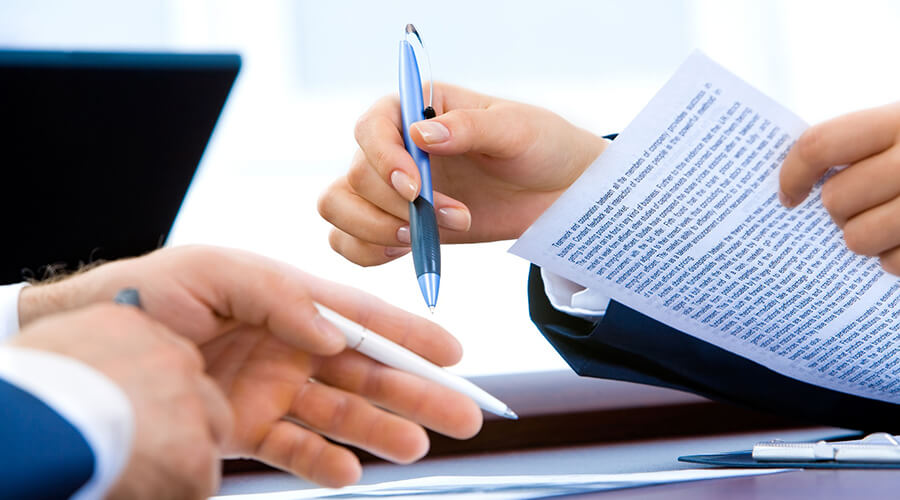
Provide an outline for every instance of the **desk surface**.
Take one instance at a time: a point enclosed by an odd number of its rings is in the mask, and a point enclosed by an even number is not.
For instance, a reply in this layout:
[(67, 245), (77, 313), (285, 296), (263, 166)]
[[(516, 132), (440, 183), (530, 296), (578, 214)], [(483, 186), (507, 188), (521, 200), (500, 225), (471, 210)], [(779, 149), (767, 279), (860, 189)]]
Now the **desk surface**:
[[(601, 444), (532, 450), (510, 451), (425, 459), (415, 464), (403, 466), (386, 463), (365, 463), (361, 484), (365, 484), (438, 475), (505, 475), (642, 472), (693, 468), (697, 465), (678, 462), (676, 457), (687, 454), (714, 453), (750, 448), (757, 441), (778, 438), (790, 440), (811, 440), (840, 435), (848, 432), (837, 428), (818, 427), (813, 429), (758, 432), (702, 437), (654, 440), (626, 443)], [(219, 494), (257, 493), (312, 488), (316, 486), (284, 473), (266, 472), (227, 475), (224, 480)], [(688, 497), (697, 495), (695, 483), (617, 491), (616, 495), (639, 495), (646, 490), (651, 498), (668, 498), (664, 489), (678, 487)], [(734, 488), (746, 488), (767, 492), (765, 497), (771, 497), (772, 491), (763, 481), (756, 481), (752, 478), (744, 478), (742, 483), (732, 483)], [(802, 472), (806, 474), (803, 489), (806, 493), (816, 488), (818, 473)], [(737, 480), (738, 479), (716, 480), (716, 484)], [(640, 496), (624, 496), (621, 498), (644, 498)], [(899, 478), (896, 471), (886, 471)], [(865, 474), (873, 471), (859, 471)], [(795, 474), (786, 473), (779, 476)]]
[(557, 497), (561, 500), (583, 500), (592, 499), (615, 500), (704, 500), (708, 499), (751, 500), (775, 499), (786, 500), (804, 500), (812, 498), (820, 500), (877, 499), (897, 498), (899, 478), (896, 470), (799, 470), (770, 475), (742, 477), (672, 484), (639, 488)]

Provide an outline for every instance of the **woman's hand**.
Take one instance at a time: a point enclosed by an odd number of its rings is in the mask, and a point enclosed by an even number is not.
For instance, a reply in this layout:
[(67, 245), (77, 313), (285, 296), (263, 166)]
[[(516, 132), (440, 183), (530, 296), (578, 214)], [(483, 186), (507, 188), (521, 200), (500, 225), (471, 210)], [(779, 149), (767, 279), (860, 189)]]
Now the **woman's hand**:
[[(442, 241), (450, 243), (482, 242), (516, 238), (567, 189), (605, 148), (607, 141), (569, 123), (554, 113), (541, 108), (487, 96), (445, 84), (435, 84), (434, 104), (438, 117), (413, 124), (409, 133), (416, 144), (430, 154), (435, 206)], [(400, 101), (395, 96), (382, 98), (358, 120), (355, 133), (359, 149), (346, 176), (339, 178), (319, 199), (320, 214), (335, 226), (329, 238), (332, 247), (346, 258), (361, 265), (377, 265), (393, 260), (409, 251), (408, 203), (418, 195), (420, 183), (417, 167), (405, 149), (401, 132)]]
[(816, 182), (835, 166), (849, 165), (825, 181), (821, 194), (822, 202), (837, 225), (843, 230), (845, 241), (849, 249), (858, 254), (879, 257), (883, 268), (890, 273), (900, 276), (900, 102), (889, 105), (848, 114), (811, 127), (802, 135), (786, 157), (780, 173), (780, 197), (785, 206), (794, 207), (805, 199)]

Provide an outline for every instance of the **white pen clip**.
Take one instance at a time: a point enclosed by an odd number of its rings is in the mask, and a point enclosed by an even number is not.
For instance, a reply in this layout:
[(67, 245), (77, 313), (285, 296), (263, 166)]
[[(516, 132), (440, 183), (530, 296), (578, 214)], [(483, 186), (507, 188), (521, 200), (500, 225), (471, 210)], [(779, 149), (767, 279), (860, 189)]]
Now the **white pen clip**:
[(318, 304), (316, 306), (320, 314), (327, 320), (339, 328), (344, 333), (346, 341), (347, 347), (355, 350), (359, 348), (365, 340), (368, 330), (361, 325), (347, 320), (334, 311)]
[(410, 43), (415, 52), (417, 46), (424, 56), (428, 70), (428, 79), (429, 83), (428, 92), (428, 103), (424, 110), (425, 118), (430, 119), (437, 115), (433, 107), (434, 83), (430, 57), (419, 33), (412, 23), (406, 25), (405, 29), (406, 33), (407, 41), (414, 41), (418, 43)]
[(512, 419), (519, 418), (507, 405), (464, 378), (446, 371), (415, 353), (346, 318), (322, 305), (316, 304), (319, 313), (345, 335), (346, 343), (348, 347), (385, 365), (424, 378), (470, 397), (482, 408), (495, 414)]
[(354, 345), (348, 345), (349, 348), (356, 350), (362, 345), (366, 338), (367, 330), (363, 329), (360, 333), (358, 341), (356, 341)]

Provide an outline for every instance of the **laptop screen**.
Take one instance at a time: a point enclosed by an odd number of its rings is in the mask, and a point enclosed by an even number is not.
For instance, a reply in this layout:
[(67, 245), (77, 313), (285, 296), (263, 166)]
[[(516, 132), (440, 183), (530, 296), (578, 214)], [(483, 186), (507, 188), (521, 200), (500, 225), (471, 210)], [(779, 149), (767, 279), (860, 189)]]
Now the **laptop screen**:
[(0, 51), (0, 242), (0, 285), (28, 278), (42, 279), (53, 270), (73, 270), (87, 263), (143, 254), (163, 245), (240, 67), (240, 56), (220, 54), (214, 55), (16, 51)]

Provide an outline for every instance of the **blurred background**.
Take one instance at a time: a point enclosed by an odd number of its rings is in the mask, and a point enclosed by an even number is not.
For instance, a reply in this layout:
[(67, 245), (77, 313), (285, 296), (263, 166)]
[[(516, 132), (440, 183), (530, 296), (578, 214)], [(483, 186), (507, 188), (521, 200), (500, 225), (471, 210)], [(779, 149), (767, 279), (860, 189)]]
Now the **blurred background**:
[[(357, 117), (382, 95), (397, 92), (397, 45), (406, 22), (416, 24), (429, 50), (436, 79), (550, 108), (581, 126), (601, 135), (623, 129), (694, 48), (702, 51), (812, 123), (846, 112), (900, 99), (900, 1), (576, 1), (490, 1), (456, 0), (451, 2), (336, 0), (329, 1), (113, 0), (4, 0), (0, 5), (0, 48), (30, 48), (241, 53), (245, 64), (167, 244), (207, 243), (248, 249), (286, 261), (320, 275), (365, 289), (412, 312), (427, 315), (408, 256), (380, 268), (362, 269), (342, 259), (327, 247), (327, 226), (314, 209), (318, 195), (347, 168), (356, 148), (352, 132)], [(566, 366), (528, 320), (525, 286), (529, 264), (505, 252), (512, 242), (444, 248), (442, 289), (435, 319), (461, 339), (467, 354), (456, 370), (465, 376), (553, 370)]]

